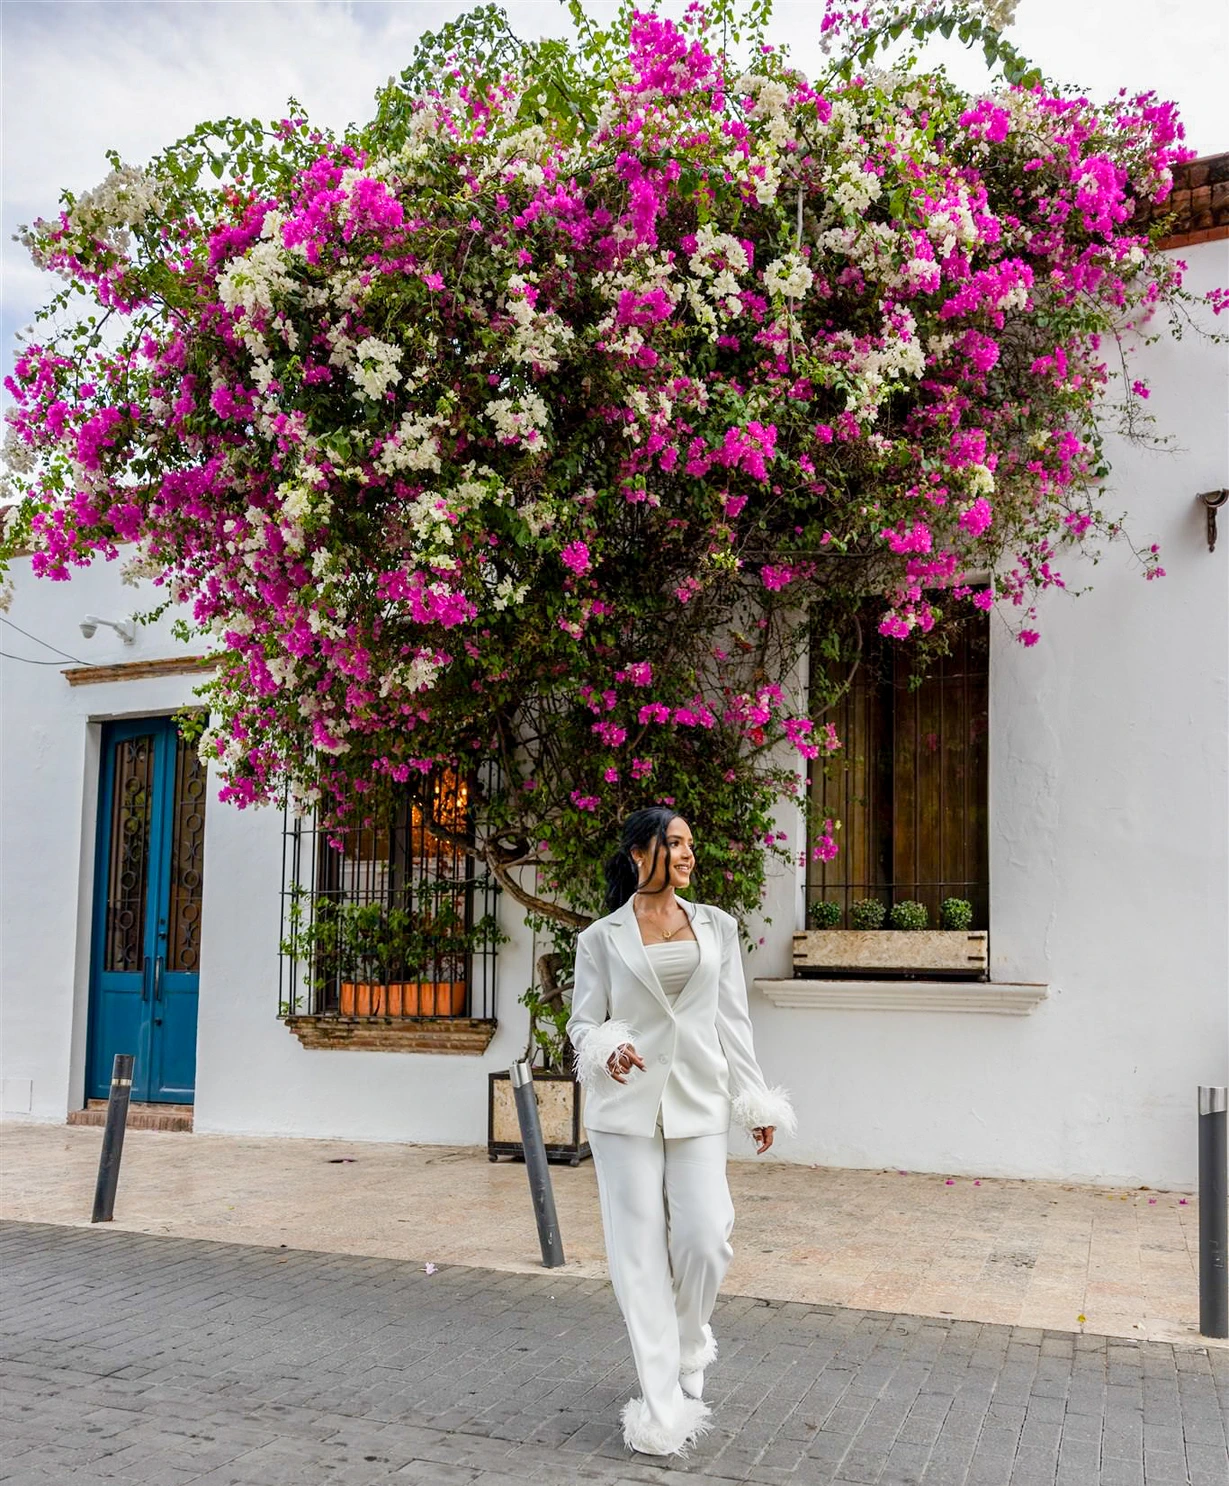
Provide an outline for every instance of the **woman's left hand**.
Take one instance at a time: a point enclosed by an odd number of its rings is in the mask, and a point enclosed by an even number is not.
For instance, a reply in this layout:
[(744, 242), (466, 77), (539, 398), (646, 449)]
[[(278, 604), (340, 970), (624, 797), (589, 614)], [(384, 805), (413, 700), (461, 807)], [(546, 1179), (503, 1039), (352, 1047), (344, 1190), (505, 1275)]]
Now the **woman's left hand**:
[(751, 1132), (756, 1144), (756, 1153), (762, 1155), (770, 1149), (773, 1143), (775, 1127), (754, 1127)]

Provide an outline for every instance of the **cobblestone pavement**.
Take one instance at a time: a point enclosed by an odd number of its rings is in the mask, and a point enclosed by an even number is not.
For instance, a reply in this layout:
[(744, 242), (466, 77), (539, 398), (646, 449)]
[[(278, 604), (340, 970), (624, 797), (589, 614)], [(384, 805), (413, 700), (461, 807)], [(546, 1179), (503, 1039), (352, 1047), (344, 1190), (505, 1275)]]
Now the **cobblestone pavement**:
[(621, 1324), (607, 1286), (591, 1279), (423, 1264), (88, 1229), (10, 1223), (0, 1229), (0, 1479), (12, 1486), (121, 1486), (368, 1486), (372, 1483), (488, 1486), (724, 1482), (949, 1486), (1226, 1486), (1229, 1351), (744, 1297), (722, 1298), (714, 1318), (723, 1351), (708, 1377), (716, 1424), (689, 1460), (662, 1463), (624, 1451), (616, 1414), (635, 1383)]

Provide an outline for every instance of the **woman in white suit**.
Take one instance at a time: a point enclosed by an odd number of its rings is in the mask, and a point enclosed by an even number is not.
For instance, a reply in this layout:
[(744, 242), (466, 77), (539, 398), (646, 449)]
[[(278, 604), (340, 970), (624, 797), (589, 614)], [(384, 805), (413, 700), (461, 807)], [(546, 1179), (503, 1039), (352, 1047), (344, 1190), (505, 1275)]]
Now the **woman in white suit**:
[(679, 899), (675, 889), (687, 889), (695, 864), (693, 840), (686, 821), (663, 806), (633, 812), (624, 823), (620, 846), (607, 867), (607, 914), (579, 934), (569, 1032), (577, 1057), (577, 1075), (587, 1091), (585, 1122), (595, 1162), (612, 1285), (628, 1330), (642, 1395), (626, 1404), (622, 1417), (625, 1443), (644, 1454), (665, 1455), (685, 1450), (706, 1426), (709, 1410), (702, 1398), (704, 1370), (717, 1354), (709, 1319), (732, 1254), (729, 1242), (734, 1216), (726, 1179), (727, 1136), (731, 1121), (751, 1132), (760, 1155), (771, 1147), (776, 1128), (792, 1133), (796, 1123), (787, 1093), (767, 1086), (755, 1058), (736, 920), (722, 909)]

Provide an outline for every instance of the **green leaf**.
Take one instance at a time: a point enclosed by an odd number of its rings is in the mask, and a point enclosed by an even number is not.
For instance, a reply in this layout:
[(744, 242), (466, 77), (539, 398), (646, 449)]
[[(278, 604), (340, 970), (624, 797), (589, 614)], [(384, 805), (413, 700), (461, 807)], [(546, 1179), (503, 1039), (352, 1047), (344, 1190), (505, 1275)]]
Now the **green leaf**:
[(331, 458), (336, 464), (348, 465), (352, 456), (352, 447), (349, 437), (344, 431), (336, 430), (324, 441)]

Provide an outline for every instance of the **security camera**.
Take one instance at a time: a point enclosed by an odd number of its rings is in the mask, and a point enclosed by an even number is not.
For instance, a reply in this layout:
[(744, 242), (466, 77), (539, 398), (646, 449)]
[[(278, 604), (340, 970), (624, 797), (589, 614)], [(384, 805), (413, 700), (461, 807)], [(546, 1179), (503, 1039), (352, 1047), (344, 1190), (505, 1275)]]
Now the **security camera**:
[(80, 624), (80, 631), (85, 639), (92, 638), (100, 625), (113, 629), (126, 645), (132, 644), (135, 638), (136, 626), (133, 620), (110, 621), (95, 615), (87, 615)]

